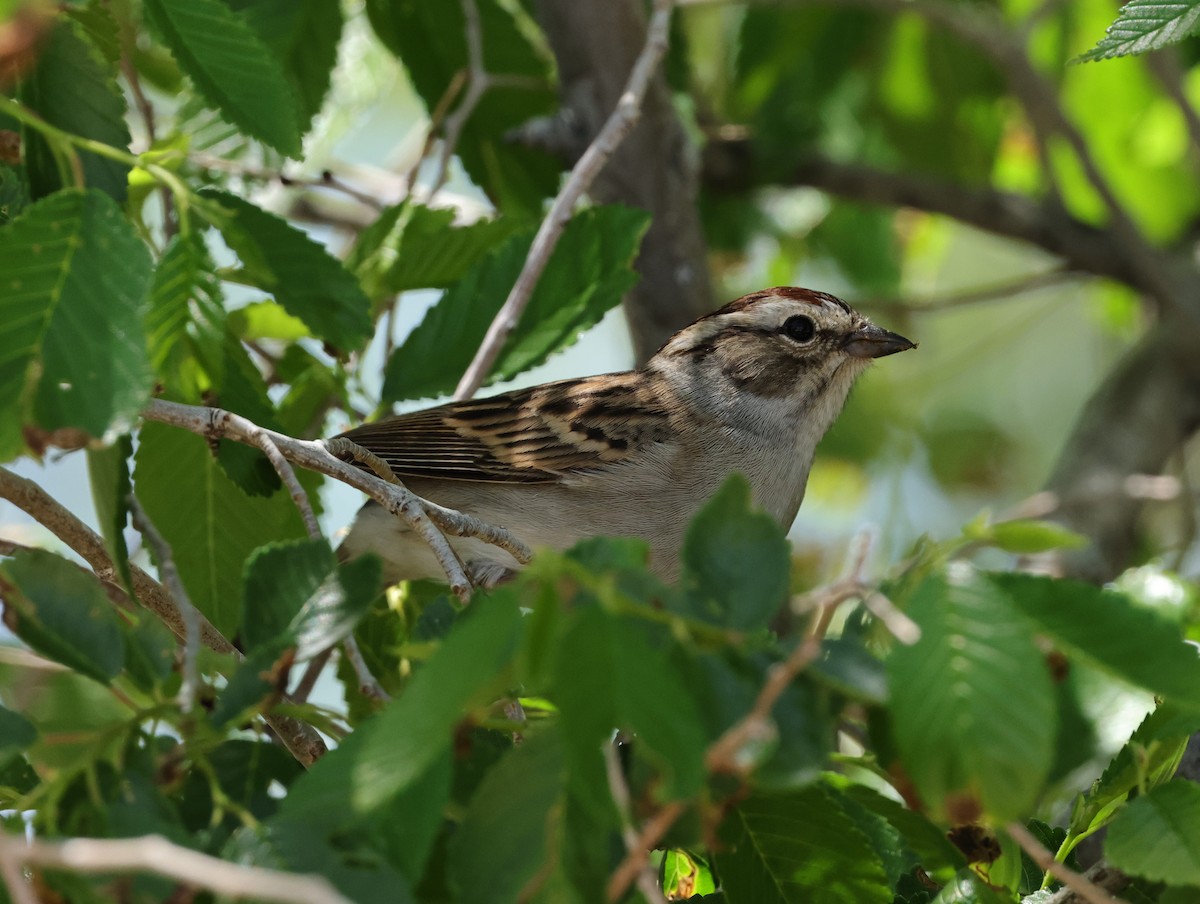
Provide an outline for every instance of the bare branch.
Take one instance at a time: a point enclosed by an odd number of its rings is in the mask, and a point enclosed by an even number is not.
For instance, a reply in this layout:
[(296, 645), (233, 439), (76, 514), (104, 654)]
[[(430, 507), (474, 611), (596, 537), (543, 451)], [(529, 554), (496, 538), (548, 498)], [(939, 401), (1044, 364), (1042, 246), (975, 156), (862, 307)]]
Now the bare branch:
[[(403, 520), (430, 545), (446, 571), (452, 590), (463, 599), (468, 599), (471, 591), (470, 581), (434, 519), (448, 520), (448, 511), (425, 503), (398, 483), (389, 483), (341, 460), (331, 449), (343, 453), (347, 444), (336, 441), (305, 441), (264, 429), (245, 418), (220, 409), (191, 406), (160, 400), (152, 400), (143, 411), (143, 417), (178, 426), (209, 438), (225, 437), (248, 444), (255, 444), (256, 431), (264, 432), (288, 460), (303, 467), (337, 478), (365, 493)], [(522, 563), (530, 559), (530, 551), (520, 540), (501, 528), (487, 526), (465, 515), (458, 515), (454, 522), (467, 535), (494, 539)]]
[(1048, 872), (1078, 895), (1081, 899), (1089, 904), (1119, 904), (1118, 900), (1112, 896), (1105, 890), (1054, 859), (1054, 855), (1039, 842), (1021, 823), (1014, 821), (1005, 826), (1005, 830), (1018, 844), (1043, 872)]
[(1170, 322), (1159, 325), (1125, 356), (1089, 400), (1071, 434), (1046, 485), (1056, 521), (1092, 539), (1090, 547), (1061, 555), (1067, 573), (1089, 580), (1108, 581), (1124, 567), (1136, 547), (1136, 522), (1146, 498), (1161, 498), (1177, 490), (1177, 484), (1153, 478), (1187, 438), (1200, 429), (1200, 359), (1195, 353), (1195, 333)]
[[(646, 362), (672, 333), (717, 307), (705, 238), (698, 210), (699, 162), (689, 128), (685, 123), (661, 67), (644, 93), (639, 121), (597, 176), (587, 193), (597, 203), (626, 205), (649, 212), (651, 220), (634, 265), (640, 278), (627, 294), (622, 305), (632, 340), (635, 362)], [(573, 166), (601, 131), (626, 90), (628, 76), (644, 48), (650, 4), (642, 0), (535, 0), (535, 13), (558, 64), (560, 108), (552, 117), (538, 118), (513, 131), (509, 139), (531, 145), (560, 158), (566, 166)]]
[[(1130, 879), (1118, 870), (1102, 861), (1089, 868), (1085, 875), (1085, 879), (1092, 885), (1111, 893), (1123, 891), (1130, 883)], [(1045, 904), (1080, 904), (1089, 900), (1084, 896), (1069, 886), (1065, 885), (1046, 900)]]
[[(646, 855), (647, 851), (642, 839), (634, 829), (630, 814), (630, 795), (615, 744), (607, 743), (603, 748), (608, 785), (621, 822), (622, 837), (629, 859), (641, 862), (637, 869), (636, 883), (646, 900), (652, 904), (665, 904), (665, 899)], [(619, 900), (625, 891), (623, 887), (617, 897), (609, 900)]]
[(1080, 278), (1081, 274), (1075, 273), (1063, 267), (1057, 267), (1052, 269), (942, 297), (923, 299), (884, 298), (852, 300), (856, 309), (867, 311), (902, 311), (912, 314), (947, 310), (1007, 299)]
[(629, 846), (627, 855), (610, 876), (606, 889), (607, 900), (612, 903), (622, 900), (628, 887), (643, 874), (649, 851), (655, 848), (669, 829), (685, 810), (685, 804), (679, 800), (663, 805), (645, 824), (641, 832), (636, 835)]
[(185, 713), (190, 713), (194, 706), (200, 683), (198, 660), (200, 648), (200, 625), (201, 615), (192, 602), (179, 575), (170, 546), (157, 530), (134, 495), (130, 493), (128, 499), (134, 526), (140, 531), (154, 551), (160, 574), (181, 615), (184, 626), (182, 665), (182, 679), (179, 696), (181, 710)]
[(5, 856), (0, 862), (11, 860), (36, 866), (90, 873), (136, 872), (154, 874), (223, 896), (238, 899), (248, 898), (285, 904), (352, 904), (322, 876), (297, 874), (274, 869), (236, 864), (174, 844), (158, 834), (124, 839), (97, 839), (77, 838), (60, 841), (35, 840), (26, 844), (14, 843), (12, 836), (0, 836)]
[(521, 272), (501, 309), (492, 322), (479, 349), (455, 390), (454, 399), (470, 398), (484, 382), (504, 343), (516, 325), (577, 203), (624, 138), (632, 129), (641, 114), (641, 105), (651, 78), (667, 48), (673, 0), (654, 0), (654, 11), (647, 29), (646, 42), (633, 67), (624, 93), (605, 125), (574, 167), (538, 230)]
[[(87, 562), (106, 587), (114, 582), (116, 570), (101, 538), (36, 484), (0, 466), (0, 497), (9, 501), (38, 521)], [(298, 761), (308, 767), (327, 751), (320, 736), (312, 727), (295, 718), (266, 712), (263, 717), (270, 728)], [(180, 611), (163, 586), (137, 566), (129, 563), (134, 591), (142, 604), (165, 623), (180, 641), (186, 641), (187, 629)], [(233, 645), (200, 614), (199, 631), (201, 642), (217, 652), (240, 655)]]
[(21, 868), (20, 849), (24, 842), (16, 836), (0, 830), (0, 878), (8, 892), (13, 904), (39, 904), (38, 897), (30, 883), (26, 881)]
[(428, 200), (432, 198), (447, 180), (450, 161), (456, 149), (464, 127), (490, 86), (489, 77), (484, 65), (481, 24), (475, 0), (460, 0), (464, 17), (465, 36), (468, 54), (468, 68), (466, 72), (466, 91), (459, 106), (444, 118), (443, 142), (436, 172), (428, 194)]
[(343, 642), (343, 649), (358, 679), (360, 692), (367, 696), (384, 702), (389, 701), (391, 697), (376, 680), (370, 671), (352, 634)]
[[(107, 551), (103, 539), (35, 483), (0, 466), (0, 498), (4, 498), (34, 518), (88, 563), (101, 581), (108, 583), (115, 581), (116, 569)], [(163, 586), (135, 564), (130, 563), (134, 591), (142, 604), (164, 622), (182, 642), (188, 633), (182, 616)], [(235, 652), (234, 647), (203, 616), (200, 623), (201, 641), (216, 652)]]

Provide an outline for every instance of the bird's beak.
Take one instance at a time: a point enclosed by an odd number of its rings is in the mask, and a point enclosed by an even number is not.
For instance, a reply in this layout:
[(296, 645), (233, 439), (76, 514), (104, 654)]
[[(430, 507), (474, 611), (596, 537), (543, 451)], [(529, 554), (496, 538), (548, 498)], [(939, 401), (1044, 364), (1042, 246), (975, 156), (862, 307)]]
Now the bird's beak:
[(877, 358), (915, 348), (916, 344), (901, 335), (888, 331), (874, 325), (869, 324), (849, 334), (843, 347), (847, 354), (861, 358)]

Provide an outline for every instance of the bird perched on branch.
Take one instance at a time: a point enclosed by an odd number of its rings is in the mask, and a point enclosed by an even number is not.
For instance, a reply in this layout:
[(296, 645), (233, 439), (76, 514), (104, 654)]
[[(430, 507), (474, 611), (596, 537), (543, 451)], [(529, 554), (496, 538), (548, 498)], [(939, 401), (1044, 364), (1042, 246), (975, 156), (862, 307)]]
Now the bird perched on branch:
[[(679, 331), (639, 370), (566, 380), (382, 419), (342, 434), (383, 459), (406, 486), (418, 496), (508, 529), (532, 547), (566, 548), (583, 538), (602, 535), (643, 537), (651, 546), (651, 569), (665, 580), (676, 578), (683, 535), (691, 518), (732, 471), (746, 476), (756, 503), (787, 528), (800, 507), (817, 443), (838, 415), (853, 384), (873, 359), (915, 347), (908, 339), (875, 326), (839, 298), (802, 288), (778, 287), (745, 295)], [(439, 578), (444, 573), (426, 543), (380, 505), (369, 501), (360, 512), (342, 546), (344, 557), (372, 551), (381, 556), (388, 580)], [(490, 587), (520, 566), (508, 552), (477, 539), (453, 537), (450, 544), (477, 582)]]

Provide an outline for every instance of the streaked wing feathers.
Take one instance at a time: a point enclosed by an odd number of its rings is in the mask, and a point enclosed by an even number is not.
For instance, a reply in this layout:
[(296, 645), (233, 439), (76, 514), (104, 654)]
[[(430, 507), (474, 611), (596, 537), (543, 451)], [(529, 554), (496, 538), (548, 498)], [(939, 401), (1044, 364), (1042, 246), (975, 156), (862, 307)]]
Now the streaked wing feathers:
[(341, 435), (382, 457), (398, 476), (459, 480), (537, 483), (555, 482), (570, 474), (585, 473), (626, 460), (633, 452), (669, 437), (668, 411), (648, 395), (638, 374), (626, 373), (557, 382), (482, 399), (454, 403), (370, 422)]

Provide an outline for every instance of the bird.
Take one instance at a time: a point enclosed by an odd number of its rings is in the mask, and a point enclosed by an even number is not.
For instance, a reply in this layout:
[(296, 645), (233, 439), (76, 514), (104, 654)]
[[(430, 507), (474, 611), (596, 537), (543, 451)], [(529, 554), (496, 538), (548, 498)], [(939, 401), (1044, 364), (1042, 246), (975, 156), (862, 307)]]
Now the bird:
[[(597, 536), (637, 536), (649, 543), (649, 570), (665, 582), (679, 578), (681, 545), (688, 523), (731, 473), (740, 472), (748, 481), (753, 502), (787, 530), (800, 508), (817, 444), (838, 416), (854, 383), (874, 359), (917, 347), (910, 340), (877, 326), (834, 295), (799, 287), (774, 287), (742, 296), (678, 331), (640, 369), (558, 381), (382, 418), (340, 434), (382, 458), (413, 494), (505, 528), (533, 548), (567, 549), (582, 539)], [(364, 504), (338, 551), (343, 560), (371, 551), (381, 558), (386, 581), (446, 578), (431, 549), (406, 524), (373, 501)], [(512, 576), (521, 565), (506, 551), (471, 537), (450, 537), (450, 544), (477, 585), (490, 587)]]

